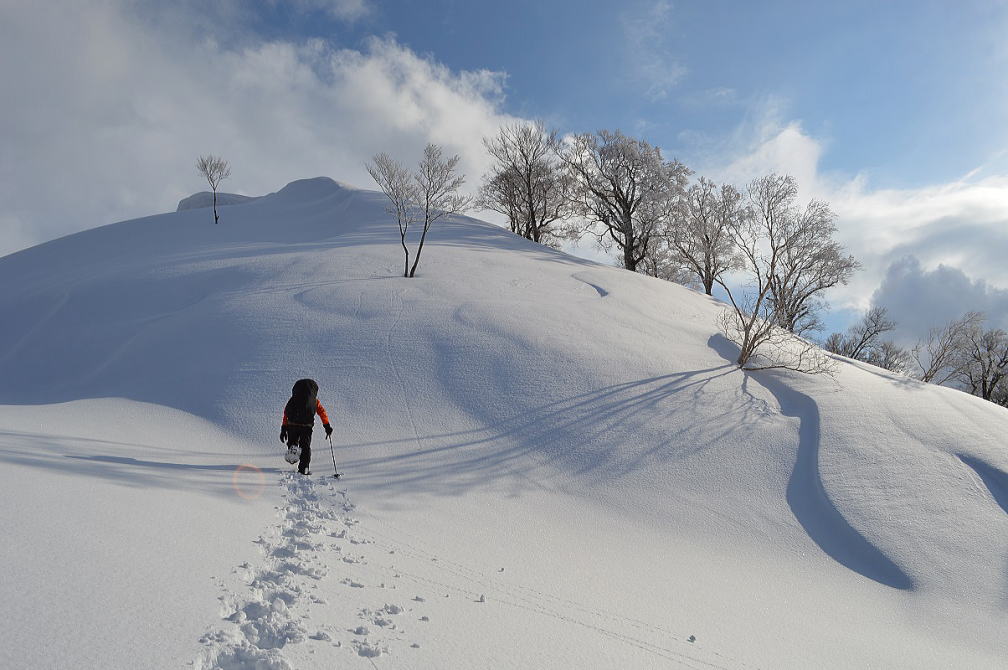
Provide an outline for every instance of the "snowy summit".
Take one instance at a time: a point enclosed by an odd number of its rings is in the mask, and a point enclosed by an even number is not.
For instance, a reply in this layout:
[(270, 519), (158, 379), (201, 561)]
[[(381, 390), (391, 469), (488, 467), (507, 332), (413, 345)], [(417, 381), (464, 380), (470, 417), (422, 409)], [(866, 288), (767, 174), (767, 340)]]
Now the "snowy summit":
[[(219, 226), (203, 193), (181, 201), (178, 211), (104, 226), (1, 257), (0, 448), (3, 497), (1, 667), (419, 668), (1004, 668), (1008, 635), (1008, 411), (977, 398), (841, 358), (835, 376), (737, 369), (737, 349), (717, 328), (722, 304), (677, 285), (565, 255), (473, 218), (452, 217), (431, 228), (416, 278), (403, 278), (399, 234), (382, 195), (321, 178), (297, 181), (263, 198), (218, 197)], [(325, 436), (316, 429), (310, 477), (297, 476), (276, 436), (291, 384), (304, 376), (315, 379), (333, 427), (333, 456), (344, 477), (335, 481)]]

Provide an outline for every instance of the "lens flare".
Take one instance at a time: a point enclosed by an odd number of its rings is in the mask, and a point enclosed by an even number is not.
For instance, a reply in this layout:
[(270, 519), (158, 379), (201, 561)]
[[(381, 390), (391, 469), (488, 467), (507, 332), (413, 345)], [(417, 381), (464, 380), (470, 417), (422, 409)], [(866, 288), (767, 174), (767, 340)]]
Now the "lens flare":
[(254, 500), (261, 496), (265, 483), (265, 474), (257, 467), (250, 464), (243, 464), (236, 467), (232, 475), (232, 486), (237, 495), (246, 500)]

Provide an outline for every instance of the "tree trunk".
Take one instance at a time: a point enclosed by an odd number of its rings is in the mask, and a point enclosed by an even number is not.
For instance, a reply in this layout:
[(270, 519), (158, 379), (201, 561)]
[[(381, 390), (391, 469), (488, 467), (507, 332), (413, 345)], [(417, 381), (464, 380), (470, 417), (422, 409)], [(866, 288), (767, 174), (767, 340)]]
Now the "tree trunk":
[(634, 256), (634, 252), (637, 240), (633, 228), (632, 215), (625, 210), (621, 213), (620, 230), (623, 244), (621, 245), (623, 250), (625, 268), (631, 271), (636, 271), (637, 260)]
[(420, 256), (424, 243), (426, 234), (430, 224), (425, 224), (418, 247), (415, 257), (413, 265), (409, 273), (409, 277), (413, 278), (418, 265)]
[(624, 252), (624, 262), (625, 268), (631, 271), (636, 271), (637, 262), (634, 258), (632, 247), (629, 244), (624, 246), (623, 250)]
[(216, 208), (216, 191), (217, 190), (213, 189), (213, 211), (215, 219), (215, 224), (219, 223), (219, 217)]
[(404, 252), (405, 257), (404, 272), (404, 278), (409, 276), (409, 253), (408, 248), (405, 242), (405, 232), (404, 233), (401, 228), (401, 242)]

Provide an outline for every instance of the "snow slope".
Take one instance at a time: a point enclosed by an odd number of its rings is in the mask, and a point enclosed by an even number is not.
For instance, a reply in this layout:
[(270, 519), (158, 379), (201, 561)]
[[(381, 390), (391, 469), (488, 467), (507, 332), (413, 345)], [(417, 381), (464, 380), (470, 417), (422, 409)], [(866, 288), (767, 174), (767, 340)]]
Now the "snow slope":
[[(274, 194), (229, 206), (216, 227), (201, 208), (127, 221), (60, 239), (0, 259), (0, 312), (0, 441), (8, 578), (0, 589), (8, 613), (0, 629), (0, 666), (166, 666), (196, 661), (200, 667), (610, 667), (614, 668), (1005, 667), (1008, 627), (1008, 412), (962, 393), (905, 380), (866, 365), (843, 361), (835, 378), (772, 372), (744, 374), (732, 366), (737, 350), (716, 331), (717, 302), (674, 285), (563, 255), (471, 218), (453, 218), (431, 231), (416, 279), (401, 278), (401, 251), (382, 196), (321, 178), (294, 182)], [(344, 479), (333, 482), (327, 444), (316, 434), (312, 479), (293, 478), (280, 457), (278, 417), (293, 380), (313, 376), (336, 428), (334, 443)]]
[[(204, 191), (191, 195), (179, 201), (176, 211), (181, 211), (212, 207), (214, 200), (214, 195), (212, 192)], [(231, 205), (244, 203), (254, 199), (254, 197), (222, 192), (216, 194), (216, 200), (218, 208)]]

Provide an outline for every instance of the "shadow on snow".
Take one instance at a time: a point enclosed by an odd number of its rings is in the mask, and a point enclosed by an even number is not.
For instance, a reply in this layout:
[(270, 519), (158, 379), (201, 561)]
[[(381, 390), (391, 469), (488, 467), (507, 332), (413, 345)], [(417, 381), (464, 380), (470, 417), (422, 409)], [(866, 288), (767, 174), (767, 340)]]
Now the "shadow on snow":
[(281, 468), (257, 468), (250, 470), (248, 464), (199, 464), (148, 460), (99, 454), (87, 455), (67, 452), (77, 447), (102, 449), (143, 447), (138, 444), (68, 436), (52, 437), (9, 431), (0, 432), (0, 462), (72, 475), (82, 475), (99, 478), (113, 483), (130, 487), (197, 491), (230, 498), (235, 498), (235, 486), (246, 487), (256, 479), (255, 470), (267, 474), (281, 474)]
[(995, 502), (1008, 514), (1008, 474), (980, 459), (963, 454), (957, 454), (958, 458), (965, 464), (975, 471), (989, 491)]
[[(799, 443), (795, 464), (787, 486), (787, 502), (795, 517), (812, 540), (829, 556), (846, 567), (881, 584), (897, 589), (908, 590), (914, 587), (913, 580), (848, 522), (830, 499), (823, 486), (819, 471), (820, 417), (818, 406), (812, 398), (789, 387), (775, 371), (764, 371), (759, 373), (746, 373), (746, 380), (751, 379), (774, 395), (783, 414), (799, 420)], [(721, 335), (713, 335), (707, 343), (728, 361), (736, 361), (739, 351), (738, 347)]]

